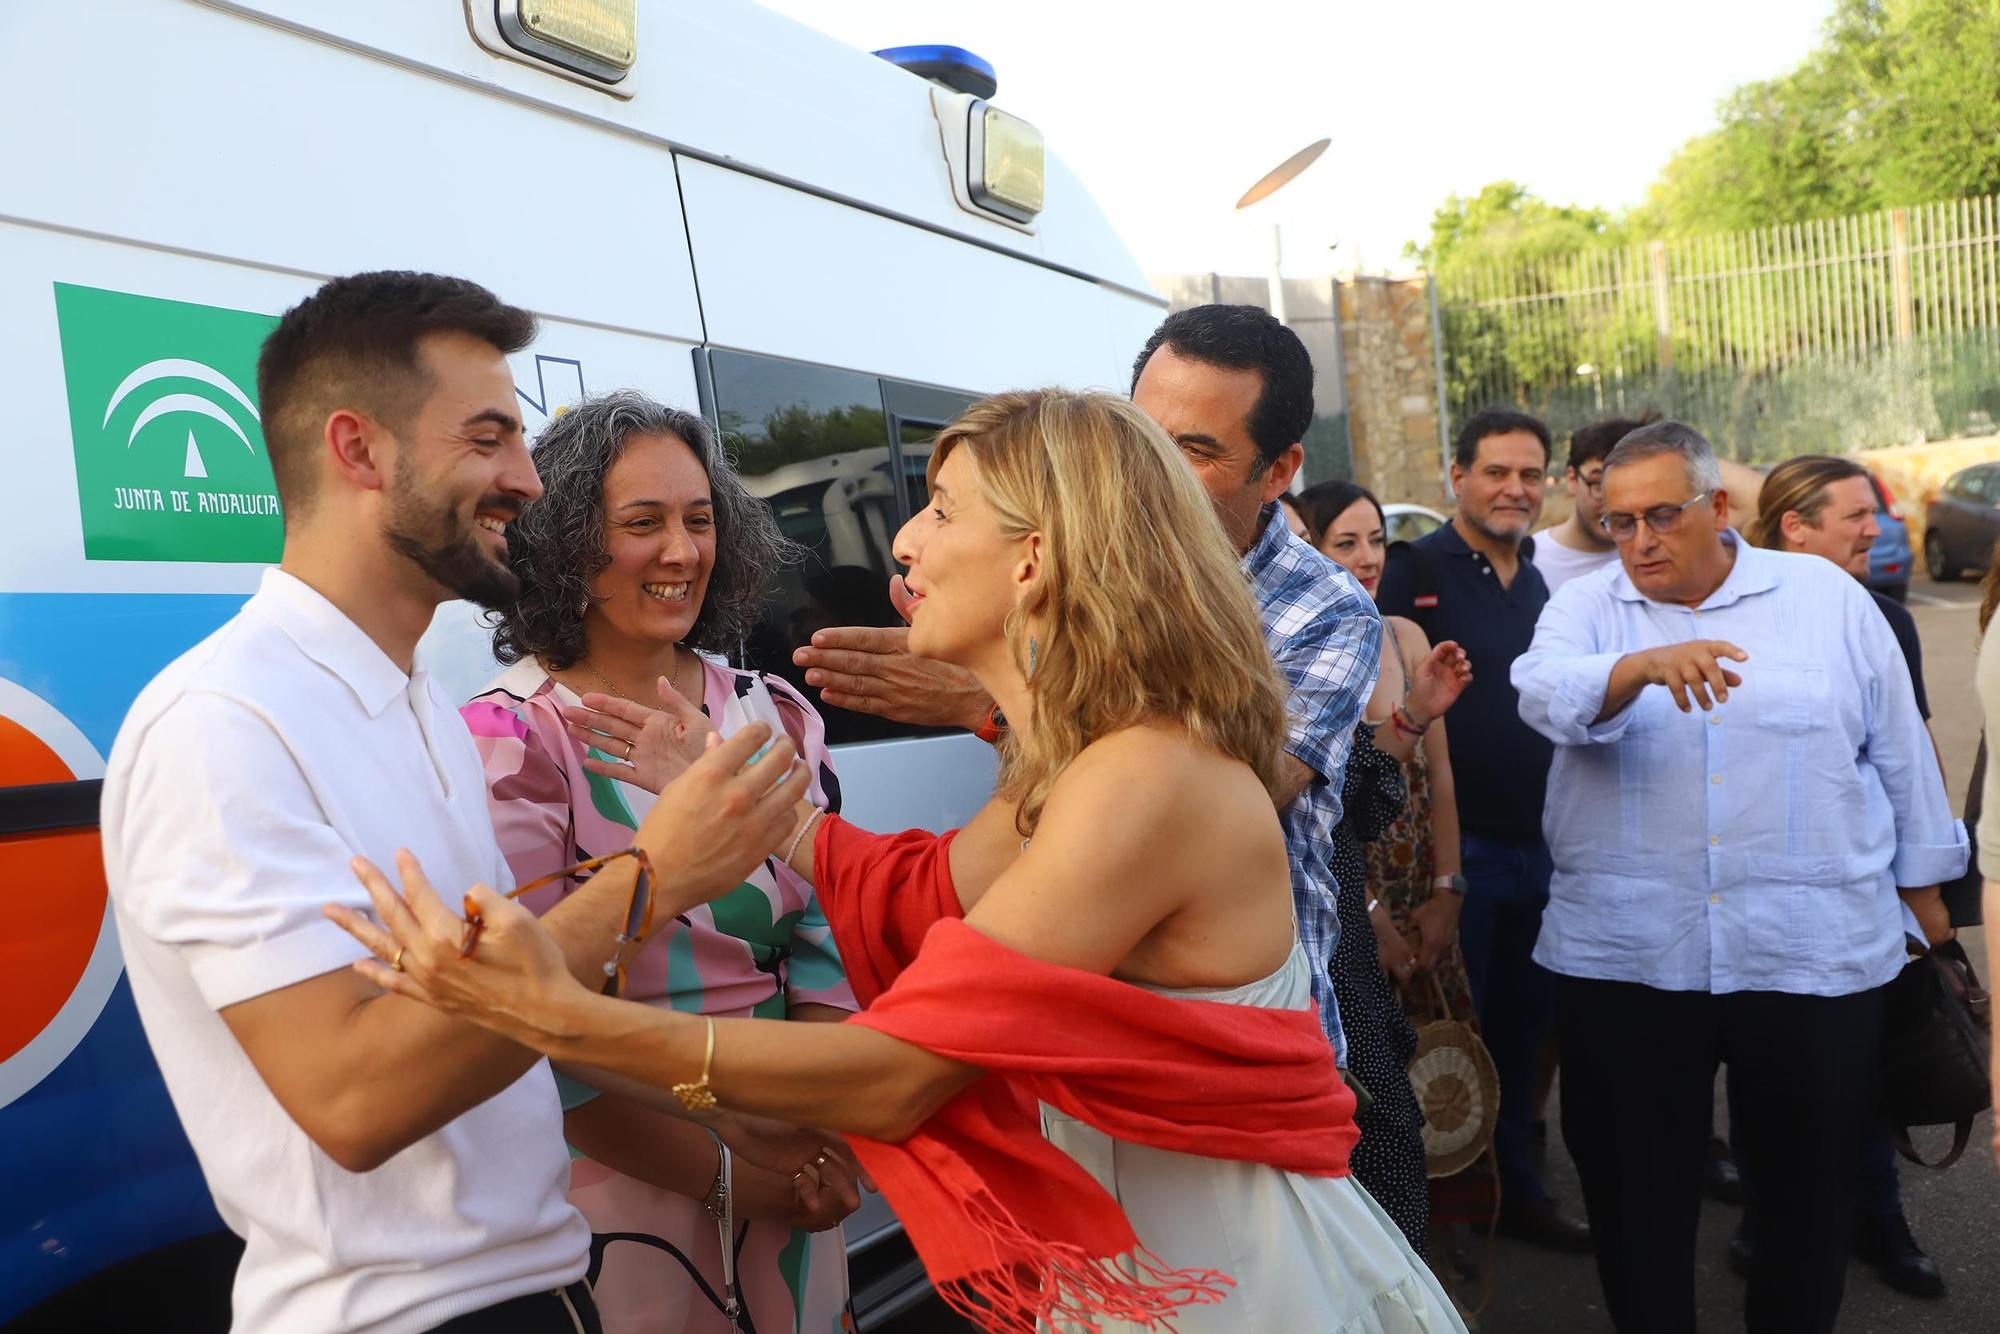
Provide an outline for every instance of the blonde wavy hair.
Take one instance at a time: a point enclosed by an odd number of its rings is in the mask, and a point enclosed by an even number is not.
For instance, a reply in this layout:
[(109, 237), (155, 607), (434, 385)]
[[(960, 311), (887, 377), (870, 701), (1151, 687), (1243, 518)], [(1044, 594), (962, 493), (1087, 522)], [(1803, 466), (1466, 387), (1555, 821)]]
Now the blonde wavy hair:
[(1000, 794), (1018, 801), (1020, 832), (1033, 833), (1051, 787), (1068, 764), (1092, 741), (1151, 718), (1178, 724), (1191, 738), (1248, 765), (1275, 792), (1285, 722), (1284, 697), (1240, 563), (1206, 494), (1164, 430), (1127, 400), (1108, 394), (1049, 389), (998, 394), (975, 403), (938, 436), (928, 469), (932, 484), (944, 460), (962, 447), (974, 464), (978, 488), (1010, 540), (1039, 532), (1043, 538), (1041, 576), (1007, 621), (1006, 634), (1016, 665), (1029, 676), (1027, 617), (1036, 617), (1038, 642), (1030, 682), (1036, 705), (1031, 737), (1009, 731), (1001, 752)]

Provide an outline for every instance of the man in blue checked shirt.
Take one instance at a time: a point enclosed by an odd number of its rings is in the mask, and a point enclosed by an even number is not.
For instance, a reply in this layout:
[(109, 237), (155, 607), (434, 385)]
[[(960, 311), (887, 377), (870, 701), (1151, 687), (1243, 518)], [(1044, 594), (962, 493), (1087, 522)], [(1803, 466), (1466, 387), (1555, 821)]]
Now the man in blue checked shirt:
[(1746, 1315), (1750, 1330), (1831, 1330), (1840, 1305), (1854, 1204), (1851, 1164), (1876, 1113), (1882, 992), (1906, 958), (1899, 889), (1915, 893), (1961, 872), (1968, 844), (1950, 809), (1897, 642), (1863, 588), (1829, 561), (1754, 548), (1734, 533), (1715, 455), (1698, 431), (1665, 421), (1628, 434), (1606, 459), (1604, 521), (1621, 561), (1565, 586), (1542, 613), (1531, 649), (1513, 667), (1522, 718), (1557, 745), (1543, 824), (1556, 868), (1535, 958), (1558, 976), (1563, 1132), (1582, 1179), (1608, 1309), (1620, 1333), (1694, 1330), (1693, 1249), (1715, 1067), (1730, 1064), (1732, 1140), (1757, 1193)]
[[(1333, 832), (1340, 820), (1342, 784), (1354, 729), (1379, 670), (1382, 626), (1372, 600), (1346, 571), (1291, 532), (1277, 505), (1304, 461), (1301, 440), (1312, 420), (1313, 366), (1299, 337), (1263, 309), (1245, 305), (1206, 305), (1174, 313), (1153, 334), (1134, 362), (1133, 402), (1163, 427), (1185, 454), (1243, 560), (1272, 654), (1288, 688), (1289, 732), (1281, 762), (1283, 786), (1277, 799), (1291, 863), (1297, 926), (1310, 963), (1312, 991), (1339, 1065), (1348, 1066), (1347, 1042), (1328, 972), (1337, 933), (1335, 887), (1330, 867)], [(1369, 1088), (1373, 1096), (1414, 1098), (1405, 1076), (1400, 1090)]]

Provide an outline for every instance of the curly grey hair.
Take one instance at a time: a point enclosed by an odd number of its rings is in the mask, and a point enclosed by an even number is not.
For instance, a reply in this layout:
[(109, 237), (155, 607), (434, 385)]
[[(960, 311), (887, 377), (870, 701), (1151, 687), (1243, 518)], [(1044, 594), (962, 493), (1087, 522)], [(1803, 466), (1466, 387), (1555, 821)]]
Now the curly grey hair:
[(494, 655), (505, 664), (536, 657), (555, 670), (567, 669), (588, 654), (583, 625), (592, 579), (610, 562), (605, 543), (604, 484), (609, 471), (634, 436), (672, 435), (688, 443), (709, 479), (716, 526), (716, 554), (703, 602), (684, 644), (719, 653), (734, 649), (759, 619), (776, 569), (798, 560), (798, 548), (781, 533), (766, 503), (750, 495), (706, 420), (696, 414), (665, 406), (636, 391), (623, 390), (584, 400), (555, 419), (538, 438), (532, 455), (545, 492), (507, 526), (508, 545), (520, 592), (512, 607), (492, 614)]

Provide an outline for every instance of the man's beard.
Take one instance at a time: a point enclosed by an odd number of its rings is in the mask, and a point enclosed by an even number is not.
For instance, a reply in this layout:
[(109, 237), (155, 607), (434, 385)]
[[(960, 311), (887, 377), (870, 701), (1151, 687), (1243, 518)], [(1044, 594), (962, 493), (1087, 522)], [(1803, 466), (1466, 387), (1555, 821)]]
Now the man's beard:
[[(482, 549), (472, 522), (459, 523), (449, 506), (431, 508), (422, 501), (420, 487), (399, 469), (394, 484), (385, 536), (390, 546), (457, 598), (466, 599), (490, 610), (511, 607), (519, 592), (519, 580), (512, 570)], [(520, 502), (510, 497), (491, 495), (483, 498), (475, 510), (519, 512)]]

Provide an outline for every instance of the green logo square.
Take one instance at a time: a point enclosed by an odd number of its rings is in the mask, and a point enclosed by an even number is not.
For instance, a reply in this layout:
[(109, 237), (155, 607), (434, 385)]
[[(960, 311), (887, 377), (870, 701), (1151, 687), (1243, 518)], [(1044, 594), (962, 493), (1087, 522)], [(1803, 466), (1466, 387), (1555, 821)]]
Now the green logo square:
[(70, 415), (85, 553), (92, 560), (274, 563), (282, 552), (282, 520), (254, 394), (256, 362), (263, 340), (278, 321), (271, 316), (59, 283), (54, 292)]

